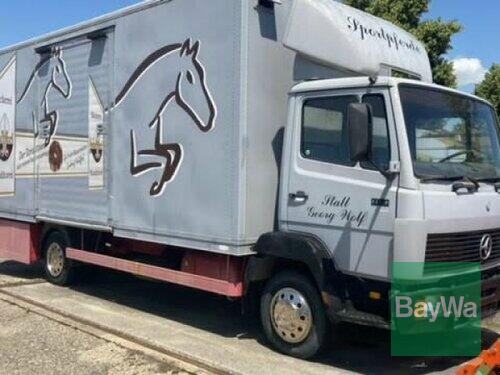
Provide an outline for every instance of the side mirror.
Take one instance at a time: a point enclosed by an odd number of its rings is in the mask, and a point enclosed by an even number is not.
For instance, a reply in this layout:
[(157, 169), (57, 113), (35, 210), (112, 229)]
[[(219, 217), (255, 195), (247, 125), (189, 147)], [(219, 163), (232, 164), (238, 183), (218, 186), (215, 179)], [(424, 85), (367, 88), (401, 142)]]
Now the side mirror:
[(348, 108), (348, 129), (350, 160), (356, 162), (368, 161), (371, 145), (371, 139), (372, 117), (370, 105), (363, 103), (351, 103)]

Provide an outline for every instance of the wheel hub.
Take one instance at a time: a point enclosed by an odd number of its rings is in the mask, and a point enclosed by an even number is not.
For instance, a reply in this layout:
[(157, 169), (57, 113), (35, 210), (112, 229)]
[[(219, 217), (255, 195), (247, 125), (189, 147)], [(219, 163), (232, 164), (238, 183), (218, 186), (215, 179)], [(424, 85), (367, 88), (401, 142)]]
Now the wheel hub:
[(292, 288), (283, 288), (275, 294), (271, 302), (271, 319), (274, 330), (285, 342), (296, 344), (304, 341), (309, 335), (313, 322), (311, 310), (305, 297), (298, 291)]
[(52, 243), (47, 250), (46, 260), (47, 264), (47, 268), (51, 276), (55, 277), (59, 277), (63, 271), (64, 265), (64, 252), (61, 246), (56, 243)]

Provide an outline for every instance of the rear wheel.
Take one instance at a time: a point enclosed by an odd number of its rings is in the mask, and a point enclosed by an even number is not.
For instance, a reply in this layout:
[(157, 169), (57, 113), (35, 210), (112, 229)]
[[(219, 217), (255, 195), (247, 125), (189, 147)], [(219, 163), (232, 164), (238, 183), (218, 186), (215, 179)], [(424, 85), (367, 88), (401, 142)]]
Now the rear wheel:
[(298, 273), (290, 271), (285, 271), (272, 278), (265, 287), (261, 300), (261, 319), (264, 331), (269, 341), (276, 349), (285, 354), (304, 359), (314, 356), (322, 347), (324, 343), (327, 329), (327, 320), (319, 293), (313, 284), (304, 276)]
[(68, 240), (61, 232), (57, 231), (58, 232), (52, 232), (48, 237), (45, 243), (44, 250), (44, 266), (47, 279), (52, 283), (58, 285), (67, 285), (73, 280), (72, 261), (66, 257), (66, 249), (68, 245)]

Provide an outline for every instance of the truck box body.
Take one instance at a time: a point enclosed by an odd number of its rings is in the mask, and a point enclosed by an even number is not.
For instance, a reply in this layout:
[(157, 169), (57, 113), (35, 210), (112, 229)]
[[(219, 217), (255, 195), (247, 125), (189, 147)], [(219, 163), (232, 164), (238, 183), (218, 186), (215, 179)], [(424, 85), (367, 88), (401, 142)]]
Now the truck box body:
[(294, 69), (296, 56), (277, 41), (277, 27), (274, 12), (251, 1), (214, 0), (208, 5), (202, 0), (156, 1), (141, 4), (63, 31), (9, 48), (0, 53), (0, 69), (5, 70), (1, 82), (3, 93), (15, 106), (15, 111), (1, 127), (13, 146), (12, 157), (2, 162), (4, 182), (0, 207), (1, 217), (30, 222), (40, 221), (63, 223), (110, 231), (118, 236), (238, 255), (245, 254), (261, 234), (274, 229), (280, 152), (280, 135), (286, 121), (286, 94), (294, 83), (294, 74), (307, 75), (310, 68)]
[(153, 0), (0, 51), (1, 144), (0, 161), (0, 217), (19, 221), (48, 223), (112, 232), (114, 236), (234, 255), (249, 255), (252, 246), (262, 234), (279, 228), (277, 206), (282, 137), (287, 115), (287, 94), (297, 81), (382, 74), (390, 75), (393, 68), (424, 80), (430, 80), (430, 68), (424, 47), (409, 34), (386, 22), (331, 0), (298, 0), (281, 2), (214, 0), (209, 4), (201, 0), (166, 1)]
[[(364, 75), (397, 67), (428, 80), (429, 75), (428, 60), (424, 48), (408, 34), (385, 22), (379, 31), (380, 20), (330, 0), (295, 0), (272, 6), (273, 2), (212, 0), (209, 7), (203, 0), (166, 1), (158, 0), (143, 3), (103, 17), (0, 51), (1, 140), (0, 171), (0, 217), (29, 222), (46, 222), (111, 232), (116, 236), (236, 255), (247, 255), (261, 234), (278, 229), (277, 204), (282, 135), (287, 115), (287, 94), (296, 81)], [(379, 35), (373, 40), (367, 40), (367, 35)], [(394, 42), (406, 47), (395, 48)]]

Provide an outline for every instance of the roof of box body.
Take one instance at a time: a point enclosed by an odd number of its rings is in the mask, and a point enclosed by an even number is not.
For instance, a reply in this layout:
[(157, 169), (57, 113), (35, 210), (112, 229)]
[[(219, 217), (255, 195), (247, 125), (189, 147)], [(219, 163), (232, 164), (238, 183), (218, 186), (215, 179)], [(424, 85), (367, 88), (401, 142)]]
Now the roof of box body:
[[(432, 82), (432, 77), (429, 61), (424, 46), (410, 34), (381, 19), (331, 0), (288, 0), (291, 4), (291, 8), (283, 41), (285, 46), (307, 57), (324, 65), (365, 75), (378, 75), (381, 71), (393, 68), (419, 76), (423, 81)], [(152, 7), (171, 0), (148, 0), (141, 3), (32, 39), (1, 49), (0, 54), (31, 45), (39, 47), (50, 41), (54, 43), (69, 38), (78, 36), (78, 32), (83, 30), (90, 32), (120, 17)]]
[(46, 41), (68, 36), (66, 35), (76, 33), (84, 29), (90, 28), (101, 25), (118, 18), (130, 14), (146, 9), (171, 0), (146, 0), (142, 2), (95, 18), (94, 18), (47, 34), (35, 37), (19, 43), (0, 49), (0, 54), (6, 53), (12, 51), (31, 45), (43, 45)]

